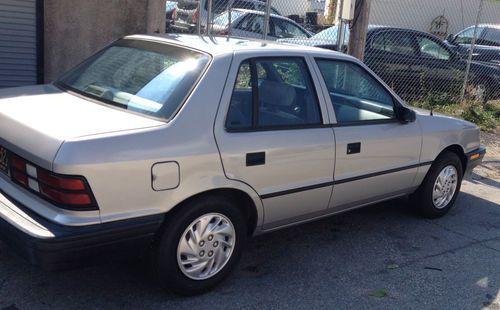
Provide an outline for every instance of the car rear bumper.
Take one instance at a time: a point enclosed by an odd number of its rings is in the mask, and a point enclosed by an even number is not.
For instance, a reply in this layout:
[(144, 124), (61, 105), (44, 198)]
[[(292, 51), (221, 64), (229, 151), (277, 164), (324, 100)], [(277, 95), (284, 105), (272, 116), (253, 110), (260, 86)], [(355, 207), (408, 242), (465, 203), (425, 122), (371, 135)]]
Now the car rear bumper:
[(155, 215), (122, 221), (86, 226), (62, 226), (49, 221), (39, 216), (0, 191), (0, 239), (9, 245), (21, 255), (34, 264), (38, 265), (47, 270), (54, 270), (65, 269), (80, 265), (84, 265), (106, 260), (112, 257), (120, 256), (126, 258), (141, 252), (147, 248), (151, 247), (155, 235), (163, 220), (163, 215)]
[(466, 169), (464, 173), (464, 179), (468, 179), (471, 177), (473, 169), (479, 165), (480, 165), (486, 153), (486, 149), (483, 147), (477, 149), (466, 154), (467, 163), (466, 164)]

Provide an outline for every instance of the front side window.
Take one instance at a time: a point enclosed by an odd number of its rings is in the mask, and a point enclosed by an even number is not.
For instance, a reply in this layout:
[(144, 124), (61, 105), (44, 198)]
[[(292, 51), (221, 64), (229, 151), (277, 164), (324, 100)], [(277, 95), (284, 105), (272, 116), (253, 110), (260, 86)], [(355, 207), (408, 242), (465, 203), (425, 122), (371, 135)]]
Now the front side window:
[(428, 38), (421, 36), (417, 36), (417, 41), (419, 46), (420, 52), (422, 57), (426, 58), (442, 60), (446, 61), (450, 59), (451, 54), (445, 48), (434, 41)]
[(302, 58), (266, 58), (245, 61), (240, 65), (226, 121), (226, 128), (230, 130), (244, 130), (273, 128), (290, 128), (315, 125), (322, 125), (322, 120), (319, 104), (312, 80), (305, 62)]
[(206, 67), (209, 61), (209, 56), (190, 50), (165, 44), (155, 43), (145, 41), (124, 39), (119, 41), (82, 64), (61, 78), (56, 84), (84, 95), (123, 109), (166, 120), (170, 119), (183, 102)]
[[(454, 43), (459, 44), (472, 44), (472, 42), (474, 35), (475, 27), (469, 27), (457, 35), (455, 39), (454, 38)], [(478, 27), (476, 33), (476, 38), (479, 38), (484, 29), (483, 27)]]
[(327, 86), (335, 112), (338, 124), (342, 124), (358, 122), (381, 120), (389, 120), (395, 118), (393, 99), (389, 92), (373, 77), (364, 69), (358, 65), (350, 62), (333, 60), (327, 60), (319, 59), (317, 63)]

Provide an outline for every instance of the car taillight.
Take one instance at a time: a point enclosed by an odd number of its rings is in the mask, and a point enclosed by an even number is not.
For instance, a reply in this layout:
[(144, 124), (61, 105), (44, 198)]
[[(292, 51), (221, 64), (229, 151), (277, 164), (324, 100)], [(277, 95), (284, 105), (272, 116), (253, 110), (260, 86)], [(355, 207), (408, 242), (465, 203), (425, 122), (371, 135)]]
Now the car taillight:
[(89, 186), (85, 179), (79, 176), (69, 176), (57, 174), (38, 167), (15, 155), (12, 155), (11, 161), (11, 177), (15, 182), (60, 207), (73, 210), (97, 210), (96, 204)]

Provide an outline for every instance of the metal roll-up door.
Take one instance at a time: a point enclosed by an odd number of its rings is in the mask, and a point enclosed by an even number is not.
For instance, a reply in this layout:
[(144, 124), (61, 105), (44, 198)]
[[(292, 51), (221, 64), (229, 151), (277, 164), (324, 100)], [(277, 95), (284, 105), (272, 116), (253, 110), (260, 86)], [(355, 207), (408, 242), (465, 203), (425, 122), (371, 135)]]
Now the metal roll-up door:
[(37, 39), (37, 34), (41, 31), (38, 27), (37, 17), (39, 6), (37, 6), (37, 0), (0, 0), (0, 88), (35, 84), (40, 81), (39, 68), (39, 43)]

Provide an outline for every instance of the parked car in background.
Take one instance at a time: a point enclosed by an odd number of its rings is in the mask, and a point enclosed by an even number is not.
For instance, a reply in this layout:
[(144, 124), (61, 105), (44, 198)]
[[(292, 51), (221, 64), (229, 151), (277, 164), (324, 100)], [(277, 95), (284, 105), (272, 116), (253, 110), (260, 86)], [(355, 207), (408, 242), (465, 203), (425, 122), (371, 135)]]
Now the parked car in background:
[[(262, 38), (264, 29), (265, 17), (265, 12), (240, 9), (231, 10), (231, 36), (254, 38)], [(271, 14), (269, 24), (268, 40), (274, 40), (282, 38), (300, 38), (305, 39), (310, 37), (313, 35), (301, 26), (290, 19), (279, 15)], [(229, 30), (229, 12), (225, 11), (217, 16), (214, 20), (213, 33), (221, 35), (227, 34)]]
[[(328, 28), (321, 31), (309, 38), (290, 38), (278, 39), (277, 42), (296, 44), (307, 46), (311, 46), (324, 48), (332, 50), (338, 50), (337, 47), (339, 31), (339, 24)], [(343, 42), (342, 51), (346, 51), (347, 45), (348, 45), (350, 32), (349, 25), (345, 24), (344, 33), (344, 38)]]
[[(465, 59), (436, 36), (423, 32), (409, 29), (372, 25), (368, 28), (364, 62), (401, 96), (406, 99), (420, 98), (431, 93), (438, 93), (459, 94), (462, 86), (467, 63)], [(480, 94), (483, 100), (495, 99), (500, 98), (500, 68), (492, 64), (483, 63), (478, 61), (473, 61), (470, 67), (469, 90), (473, 96)], [(331, 38), (331, 45), (325, 40), (308, 40), (298, 41), (298, 43), (336, 49), (336, 36), (338, 32), (332, 31), (335, 36)]]
[(482, 160), (486, 150), (480, 146), (479, 127), (469, 122), (410, 108), (378, 77), (361, 62), (353, 57), (323, 49), (223, 37), (208, 38), (192, 35), (136, 35), (121, 39), (73, 69), (53, 84), (0, 90), (0, 237), (32, 262), (53, 269), (66, 268), (77, 263), (108, 259), (113, 255), (128, 257), (151, 252), (156, 275), (163, 285), (176, 293), (188, 295), (198, 294), (215, 287), (234, 270), (249, 237), (410, 194), (422, 216), (433, 218), (444, 216), (454, 205), (462, 182)]
[[(486, 24), (482, 24), (477, 27), (476, 34), (477, 40), (476, 38), (472, 59), (476, 61), (492, 63), (500, 66), (500, 25)], [(475, 27), (474, 25), (463, 30), (456, 35), (450, 34), (445, 42), (453, 49), (459, 52), (464, 57), (468, 57), (474, 35)]]
[[(208, 0), (201, 0), (201, 12), (199, 12), (198, 4), (198, 0), (179, 0), (177, 4), (177, 13), (171, 24), (170, 31), (180, 33), (193, 33), (196, 31), (198, 20), (200, 21), (202, 28), (206, 27), (208, 12)], [(266, 3), (259, 0), (232, 0), (232, 8), (239, 9), (245, 9), (266, 12)], [(212, 5), (213, 9), (212, 13), (214, 17), (227, 10), (230, 2), (229, 0), (213, 0)], [(276, 15), (281, 15), (277, 8), (271, 7), (271, 12)]]

